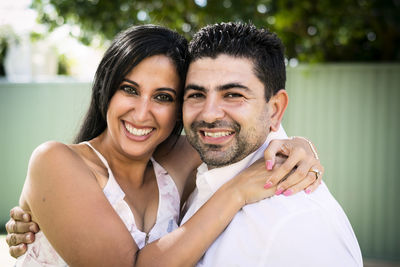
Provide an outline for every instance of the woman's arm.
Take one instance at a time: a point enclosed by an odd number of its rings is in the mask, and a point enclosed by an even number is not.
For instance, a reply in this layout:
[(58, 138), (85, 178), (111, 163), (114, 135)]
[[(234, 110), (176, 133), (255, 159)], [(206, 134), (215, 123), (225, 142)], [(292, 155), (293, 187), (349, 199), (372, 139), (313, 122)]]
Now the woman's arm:
[(208, 248), (227, 226), (235, 215), (244, 205), (256, 202), (271, 196), (275, 193), (276, 188), (264, 189), (265, 178), (268, 173), (265, 168), (265, 164), (263, 160), (259, 160), (218, 189), (214, 195), (184, 224), (176, 230), (143, 248), (138, 255), (137, 259), (137, 263), (146, 263), (145, 266), (192, 266), (196, 264)]
[[(139, 252), (130, 234), (121, 220), (109, 204), (91, 172), (82, 161), (68, 146), (55, 142), (44, 144), (35, 151), (31, 159), (28, 172), (28, 177), (24, 186), (20, 204), (31, 211), (32, 219), (38, 222), (42, 230), (52, 245), (68, 264), (76, 266), (165, 266), (183, 266), (194, 265), (217, 237), (225, 228), (240, 208), (248, 203), (272, 196), (274, 189), (267, 190), (262, 187), (265, 182), (265, 167), (258, 167), (253, 176), (240, 174), (219, 189), (209, 201), (185, 224), (171, 233), (148, 245)], [(259, 169), (263, 170), (263, 175), (256, 175)]]
[(54, 142), (49, 142), (40, 146), (34, 151), (29, 164), (27, 177), (20, 200), (20, 204), (23, 209), (29, 209), (33, 220), (37, 222), (45, 235), (55, 249), (69, 265), (80, 266), (133, 266), (136, 253), (138, 249), (126, 227), (109, 203), (97, 182), (94, 175), (80, 157), (66, 145)]

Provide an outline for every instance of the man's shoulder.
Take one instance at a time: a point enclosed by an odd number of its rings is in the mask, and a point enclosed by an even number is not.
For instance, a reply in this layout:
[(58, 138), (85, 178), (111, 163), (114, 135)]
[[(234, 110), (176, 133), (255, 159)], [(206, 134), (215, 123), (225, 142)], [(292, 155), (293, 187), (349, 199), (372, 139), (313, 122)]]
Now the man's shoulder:
[[(291, 255), (296, 255), (290, 265), (294, 265), (311, 248), (322, 255), (311, 266), (322, 266), (321, 263), (326, 263), (325, 259), (330, 259), (334, 262), (336, 255), (333, 251), (341, 257), (340, 263), (346, 262), (353, 262), (354, 258), (360, 259), (359, 248), (353, 232), (346, 216), (340, 206), (332, 196), (326, 186), (322, 184), (313, 194), (307, 194), (300, 192), (291, 196), (275, 196), (247, 206), (237, 213), (230, 224), (217, 240), (213, 246), (217, 248), (215, 253), (210, 253), (210, 257), (220, 253), (220, 259), (226, 256), (220, 252), (226, 246), (226, 254), (233, 250), (243, 251), (237, 256), (233, 260), (247, 262), (250, 256), (255, 262), (254, 266), (258, 266), (262, 263), (268, 262), (269, 266), (277, 266), (283, 260), (288, 260), (287, 255), (289, 250)], [(354, 264), (336, 264), (336, 266), (354, 266)], [(294, 247), (296, 251), (292, 251)]]
[(274, 196), (252, 204), (248, 205), (243, 208), (243, 212), (248, 213), (260, 213), (261, 216), (270, 217), (276, 214), (285, 217), (298, 213), (313, 211), (317, 209), (321, 209), (324, 205), (320, 204), (336, 202), (330, 193), (326, 186), (323, 183), (315, 192), (310, 194), (306, 194), (302, 191), (295, 194), (291, 196), (283, 196), (285, 195)]
[(299, 219), (308, 218), (307, 220), (331, 220), (332, 217), (342, 218), (348, 220), (343, 210), (339, 204), (331, 194), (325, 184), (322, 184), (315, 192), (308, 194), (301, 192), (291, 196), (285, 196), (281, 195), (272, 197), (253, 204), (245, 206), (234, 218), (232, 222), (236, 221), (239, 226), (244, 220), (254, 227), (266, 227), (270, 230), (274, 229), (278, 231), (282, 227), (287, 227), (292, 224), (296, 224)]

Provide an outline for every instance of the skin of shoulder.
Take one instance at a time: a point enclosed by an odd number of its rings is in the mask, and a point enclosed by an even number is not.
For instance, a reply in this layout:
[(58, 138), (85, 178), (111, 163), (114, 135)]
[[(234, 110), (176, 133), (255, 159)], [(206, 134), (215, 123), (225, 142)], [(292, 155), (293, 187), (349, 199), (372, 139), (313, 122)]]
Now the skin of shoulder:
[[(128, 266), (133, 266), (136, 257), (132, 257), (138, 249), (129, 232), (106, 198), (93, 173), (84, 161), (70, 146), (60, 143), (51, 141), (43, 144), (36, 148), (32, 155), (29, 163), (28, 172), (20, 200), (20, 206), (32, 214), (32, 219), (37, 222), (51, 244), (69, 265), (84, 266), (101, 266), (105, 265)], [(107, 242), (111, 246), (104, 246)]]

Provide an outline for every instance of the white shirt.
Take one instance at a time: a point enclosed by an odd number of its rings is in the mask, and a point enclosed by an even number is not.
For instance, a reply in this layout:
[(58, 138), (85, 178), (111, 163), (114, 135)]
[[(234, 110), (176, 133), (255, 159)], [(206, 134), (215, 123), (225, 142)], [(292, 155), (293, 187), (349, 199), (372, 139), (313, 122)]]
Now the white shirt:
[[(282, 195), (269, 198), (254, 204), (248, 205), (237, 213), (230, 224), (209, 248), (197, 266), (316, 266), (362, 266), (362, 257), (358, 243), (348, 219), (340, 206), (330, 193), (326, 186), (323, 182), (314, 193), (308, 195), (303, 192), (287, 197)], [(181, 223), (182, 224), (188, 220), (213, 194), (221, 186), (262, 156), (265, 149), (272, 139), (281, 139), (288, 138), (281, 126), (279, 131), (270, 133), (266, 141), (259, 149), (240, 161), (225, 167), (209, 170), (204, 162), (198, 169), (196, 184), (196, 189), (190, 197), (187, 204), (189, 208)]]

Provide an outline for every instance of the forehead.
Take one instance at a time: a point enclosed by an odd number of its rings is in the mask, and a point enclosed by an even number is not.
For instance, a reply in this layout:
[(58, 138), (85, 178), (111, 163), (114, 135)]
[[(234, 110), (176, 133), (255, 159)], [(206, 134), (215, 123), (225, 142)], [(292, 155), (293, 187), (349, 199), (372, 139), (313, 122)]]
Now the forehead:
[(148, 57), (142, 60), (139, 64), (132, 68), (129, 72), (125, 77), (132, 80), (141, 86), (146, 85), (152, 87), (170, 87), (178, 89), (180, 79), (175, 66), (172, 60), (168, 57), (164, 55), (153, 55), (155, 56)]
[(244, 85), (257, 82), (262, 85), (254, 72), (254, 67), (253, 62), (249, 59), (241, 57), (235, 57), (223, 54), (215, 58), (205, 57), (196, 60), (189, 65), (186, 81), (186, 85), (191, 84), (195, 84), (207, 88), (213, 88), (224, 84), (233, 83), (240, 83)]

